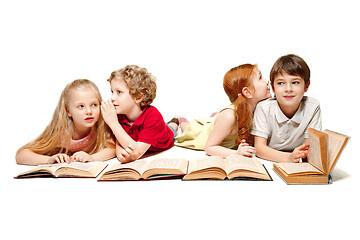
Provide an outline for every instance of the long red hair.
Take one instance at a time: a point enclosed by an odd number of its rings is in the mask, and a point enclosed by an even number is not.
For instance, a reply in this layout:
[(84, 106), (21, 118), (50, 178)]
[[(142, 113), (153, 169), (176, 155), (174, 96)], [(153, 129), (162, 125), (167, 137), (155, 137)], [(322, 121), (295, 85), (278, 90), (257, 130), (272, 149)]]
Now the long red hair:
[(231, 103), (235, 105), (235, 113), (238, 125), (238, 136), (236, 140), (236, 144), (239, 145), (242, 139), (245, 139), (248, 143), (252, 144), (254, 139), (250, 139), (250, 132), (252, 125), (252, 113), (249, 108), (246, 97), (242, 93), (242, 89), (245, 87), (249, 87), (253, 88), (253, 84), (251, 78), (254, 69), (258, 65), (246, 64), (241, 65), (231, 69), (225, 74), (223, 82), (223, 86), (225, 91), (228, 96)]

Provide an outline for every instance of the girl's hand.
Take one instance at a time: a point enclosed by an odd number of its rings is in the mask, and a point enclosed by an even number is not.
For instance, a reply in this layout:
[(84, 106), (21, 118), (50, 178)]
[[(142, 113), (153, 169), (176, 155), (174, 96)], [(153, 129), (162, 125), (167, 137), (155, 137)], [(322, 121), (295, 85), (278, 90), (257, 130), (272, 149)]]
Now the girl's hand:
[(243, 139), (238, 147), (237, 152), (237, 154), (248, 157), (252, 157), (252, 153), (256, 153), (256, 151), (254, 147), (252, 147)]
[(293, 151), (290, 155), (290, 162), (299, 163), (301, 159), (306, 158), (307, 154), (308, 154), (309, 144), (310, 143), (306, 143), (302, 145), (301, 145), (293, 150)]
[(66, 154), (58, 153), (60, 154), (56, 154), (50, 157), (49, 162), (50, 164), (55, 163), (71, 163), (71, 161), (70, 157)]
[(92, 156), (85, 152), (81, 151), (74, 153), (71, 157), (71, 161), (84, 162), (84, 163), (87, 162), (91, 162), (95, 160), (92, 157)]
[(115, 108), (113, 104), (110, 100), (106, 101), (103, 101), (101, 104), (101, 112), (104, 120), (109, 127), (112, 128), (112, 125), (118, 123), (117, 113), (116, 112)]

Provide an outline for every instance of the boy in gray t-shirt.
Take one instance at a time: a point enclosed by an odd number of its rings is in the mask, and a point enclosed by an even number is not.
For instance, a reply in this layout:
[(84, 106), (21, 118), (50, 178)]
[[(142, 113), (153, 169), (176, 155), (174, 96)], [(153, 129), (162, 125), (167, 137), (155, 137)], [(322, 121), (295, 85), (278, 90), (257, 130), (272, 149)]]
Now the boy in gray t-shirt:
[(305, 61), (296, 55), (291, 54), (279, 58), (275, 63), (271, 71), (270, 76), (271, 85), (276, 97), (263, 101), (258, 104), (254, 113), (252, 135), (254, 135), (254, 141), (257, 155), (261, 158), (277, 162), (298, 162), (307, 156), (309, 146), (308, 141), (307, 128), (311, 127), (318, 130), (322, 128), (321, 112), (319, 102), (313, 98), (303, 96), (308, 89), (310, 84), (310, 70)]

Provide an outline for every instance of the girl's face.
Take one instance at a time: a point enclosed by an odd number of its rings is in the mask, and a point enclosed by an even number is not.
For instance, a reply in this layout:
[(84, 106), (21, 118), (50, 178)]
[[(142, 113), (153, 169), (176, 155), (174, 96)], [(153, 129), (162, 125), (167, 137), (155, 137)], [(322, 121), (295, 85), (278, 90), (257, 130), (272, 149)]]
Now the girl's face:
[(252, 80), (254, 89), (253, 94), (253, 99), (257, 102), (271, 97), (269, 82), (270, 81), (262, 77), (262, 75), (259, 69), (257, 67), (253, 69)]
[(92, 128), (96, 123), (99, 119), (100, 113), (100, 103), (96, 95), (92, 89), (89, 88), (85, 89), (79, 89), (73, 90), (71, 94), (69, 100), (67, 113), (70, 118), (71, 116), (75, 127), (75, 131), (79, 132), (88, 130)]

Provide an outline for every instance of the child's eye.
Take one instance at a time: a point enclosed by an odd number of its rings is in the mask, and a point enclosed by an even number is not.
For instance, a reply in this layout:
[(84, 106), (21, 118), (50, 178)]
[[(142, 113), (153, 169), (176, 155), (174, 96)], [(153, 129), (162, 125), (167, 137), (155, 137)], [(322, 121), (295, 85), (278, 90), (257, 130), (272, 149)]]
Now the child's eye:
[(283, 85), (285, 83), (281, 82), (277, 82), (277, 85)]
[(120, 94), (123, 92), (119, 90), (118, 89), (117, 93)]
[(80, 109), (85, 107), (83, 106), (85, 105), (78, 105), (78, 109), (79, 107)]
[(298, 81), (294, 81), (293, 84), (296, 85), (300, 84), (300, 82)]

